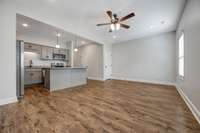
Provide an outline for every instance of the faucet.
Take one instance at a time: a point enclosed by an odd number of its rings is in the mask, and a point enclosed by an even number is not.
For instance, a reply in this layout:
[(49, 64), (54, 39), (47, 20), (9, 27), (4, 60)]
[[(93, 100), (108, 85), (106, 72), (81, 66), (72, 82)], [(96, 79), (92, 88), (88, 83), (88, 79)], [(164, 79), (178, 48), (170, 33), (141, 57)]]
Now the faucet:
[(33, 66), (33, 62), (34, 61), (30, 60), (29, 65), (31, 68)]

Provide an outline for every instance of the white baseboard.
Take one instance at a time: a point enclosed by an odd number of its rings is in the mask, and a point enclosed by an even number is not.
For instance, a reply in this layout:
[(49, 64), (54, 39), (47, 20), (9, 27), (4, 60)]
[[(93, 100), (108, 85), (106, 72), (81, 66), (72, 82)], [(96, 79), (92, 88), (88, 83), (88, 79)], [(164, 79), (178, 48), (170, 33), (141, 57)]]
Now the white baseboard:
[(176, 87), (176, 88), (179, 93), (180, 94), (182, 98), (185, 102), (191, 111), (194, 116), (200, 125), (200, 112), (192, 102), (183, 91), (177, 84)]
[(88, 77), (88, 79), (92, 80), (105, 81), (103, 78), (95, 77)]
[(148, 80), (136, 79), (126, 78), (116, 77), (112, 77), (112, 79), (119, 80), (131, 81), (136, 82), (149, 83), (155, 84), (166, 85), (173, 85), (174, 87), (175, 83), (173, 82), (166, 82), (162, 81)]
[(3, 105), (4, 105), (17, 102), (18, 101), (17, 97), (10, 97), (12, 98), (1, 99), (0, 102), (0, 106)]

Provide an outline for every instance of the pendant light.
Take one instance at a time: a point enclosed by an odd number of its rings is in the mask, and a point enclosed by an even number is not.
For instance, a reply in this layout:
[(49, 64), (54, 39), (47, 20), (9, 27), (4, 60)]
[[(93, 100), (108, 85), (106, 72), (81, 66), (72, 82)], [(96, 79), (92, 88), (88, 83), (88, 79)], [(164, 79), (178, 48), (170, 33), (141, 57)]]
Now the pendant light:
[(77, 52), (78, 52), (78, 45), (77, 36), (75, 36), (75, 44), (74, 51)]
[(75, 48), (74, 51), (77, 52), (78, 52), (78, 48)]
[(59, 37), (62, 35), (59, 33), (57, 33), (56, 37), (57, 35), (57, 39), (56, 48), (60, 48), (59, 41)]
[(112, 31), (116, 31), (120, 30), (121, 26), (120, 23), (115, 23), (117, 24), (112, 24), (111, 23), (110, 28)]

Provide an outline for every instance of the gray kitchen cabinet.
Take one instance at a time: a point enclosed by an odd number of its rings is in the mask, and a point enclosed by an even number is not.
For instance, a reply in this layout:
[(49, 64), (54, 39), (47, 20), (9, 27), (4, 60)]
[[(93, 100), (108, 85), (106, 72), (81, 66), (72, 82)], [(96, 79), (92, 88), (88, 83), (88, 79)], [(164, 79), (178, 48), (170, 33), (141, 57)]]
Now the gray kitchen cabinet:
[(54, 48), (53, 51), (54, 54), (59, 54), (60, 53), (60, 49), (56, 48)]
[(70, 57), (70, 50), (68, 49), (66, 49), (66, 58), (69, 59)]
[(67, 66), (70, 66), (71, 62), (70, 64), (70, 57), (71, 59), (70, 54), (70, 50), (68, 49), (66, 49), (66, 59), (65, 59)]
[(53, 59), (53, 48), (48, 48), (47, 52), (50, 59)]
[(24, 80), (24, 84), (27, 85), (35, 84), (42, 83), (43, 82), (42, 77), (42, 70), (40, 69), (25, 69)]
[(32, 84), (32, 72), (29, 72), (25, 71), (24, 76), (24, 83), (25, 85), (29, 85)]
[(45, 59), (49, 60), (53, 59), (53, 48), (49, 47), (42, 47), (41, 54), (41, 59)]
[(25, 43), (24, 46), (24, 51), (31, 52), (41, 53), (41, 46), (39, 45), (34, 44), (30, 43)]
[(66, 55), (66, 49), (60, 49), (54, 48), (53, 53), (56, 54), (61, 54)]
[(61, 49), (60, 54), (62, 54), (66, 55), (67, 54), (67, 50), (65, 49)]
[(40, 59), (45, 60), (59, 60), (66, 61), (68, 65), (69, 63), (70, 65), (70, 51), (69, 49), (57, 48), (47, 46), (43, 46), (43, 45), (36, 44), (25, 42), (25, 49), (24, 51), (30, 52), (34, 52), (39, 54), (40, 55)]

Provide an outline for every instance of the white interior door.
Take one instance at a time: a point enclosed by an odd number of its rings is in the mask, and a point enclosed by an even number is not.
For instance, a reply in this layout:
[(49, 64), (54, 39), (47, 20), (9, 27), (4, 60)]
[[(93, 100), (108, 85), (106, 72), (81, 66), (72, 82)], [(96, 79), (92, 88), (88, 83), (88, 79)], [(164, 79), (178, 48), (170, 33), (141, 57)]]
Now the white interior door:
[(112, 45), (107, 45), (106, 47), (105, 45), (104, 52), (104, 78), (105, 80), (113, 78), (112, 77)]

